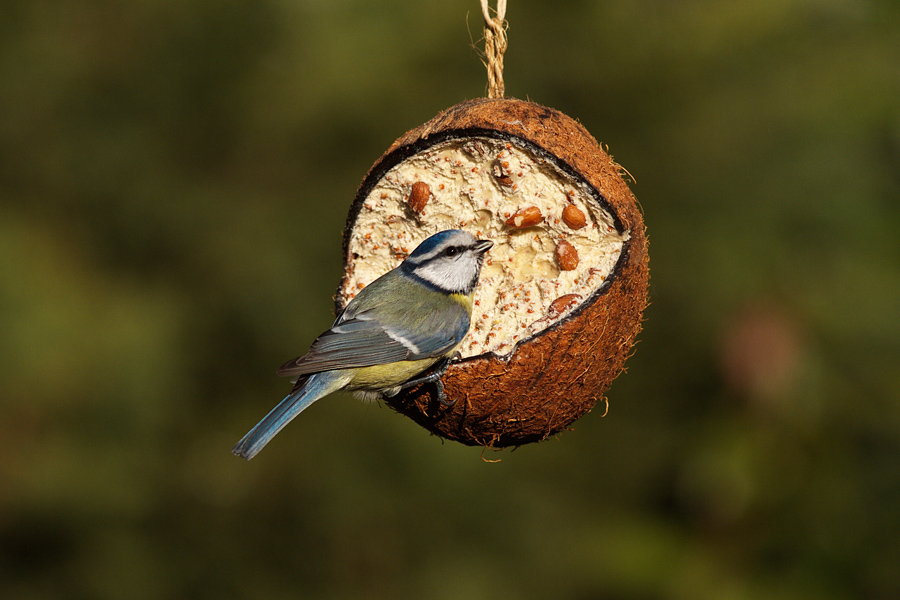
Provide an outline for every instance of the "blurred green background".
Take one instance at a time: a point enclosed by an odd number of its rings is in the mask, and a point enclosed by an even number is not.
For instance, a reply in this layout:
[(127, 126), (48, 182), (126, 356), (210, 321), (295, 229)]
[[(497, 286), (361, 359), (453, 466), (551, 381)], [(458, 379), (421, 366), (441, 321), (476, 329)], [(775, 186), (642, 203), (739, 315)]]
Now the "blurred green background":
[(240, 598), (887, 599), (900, 595), (900, 6), (892, 0), (826, 0), (510, 2), (506, 94), (554, 107), (580, 120), (635, 177), (651, 243), (651, 302), (636, 353), (608, 393), (609, 415), (597, 409), (555, 439), (497, 454), (442, 441), (384, 407), (337, 395), (308, 410), (250, 464), (229, 455), (230, 448), (289, 388), (273, 369), (298, 354), (332, 321), (332, 295), (340, 275), (340, 236), (348, 205), (364, 173), (397, 136), (463, 99), (484, 95), (487, 77), (469, 40), (482, 37), (476, 0), (94, 0), (2, 0), (0, 14), (0, 592), (4, 599)]

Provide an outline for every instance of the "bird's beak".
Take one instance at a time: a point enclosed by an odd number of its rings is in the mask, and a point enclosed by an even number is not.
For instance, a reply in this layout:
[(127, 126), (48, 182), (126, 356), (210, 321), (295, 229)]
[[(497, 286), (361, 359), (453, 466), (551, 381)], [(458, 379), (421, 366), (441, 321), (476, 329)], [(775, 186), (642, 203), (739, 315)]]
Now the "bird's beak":
[(479, 240), (474, 244), (473, 248), (478, 254), (482, 255), (490, 249), (494, 244), (492, 241), (486, 240)]

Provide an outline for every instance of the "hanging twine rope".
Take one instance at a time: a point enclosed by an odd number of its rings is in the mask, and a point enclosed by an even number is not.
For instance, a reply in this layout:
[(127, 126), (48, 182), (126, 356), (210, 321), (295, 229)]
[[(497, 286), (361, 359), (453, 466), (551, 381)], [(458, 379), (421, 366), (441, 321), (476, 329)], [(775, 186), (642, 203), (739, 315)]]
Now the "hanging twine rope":
[(503, 55), (507, 48), (507, 41), (505, 16), (507, 0), (497, 0), (496, 17), (491, 18), (488, 4), (488, 0), (480, 0), (484, 21), (485, 57), (482, 61), (487, 69), (488, 79), (488, 98), (504, 98), (503, 63)]

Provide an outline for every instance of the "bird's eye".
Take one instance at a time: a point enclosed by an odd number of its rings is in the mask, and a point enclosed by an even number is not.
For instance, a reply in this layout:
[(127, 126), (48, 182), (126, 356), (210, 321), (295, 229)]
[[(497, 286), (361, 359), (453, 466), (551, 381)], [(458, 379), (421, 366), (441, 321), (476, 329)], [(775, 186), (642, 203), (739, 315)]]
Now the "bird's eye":
[(445, 255), (449, 257), (455, 256), (459, 251), (460, 250), (456, 247), (450, 247), (445, 251)]

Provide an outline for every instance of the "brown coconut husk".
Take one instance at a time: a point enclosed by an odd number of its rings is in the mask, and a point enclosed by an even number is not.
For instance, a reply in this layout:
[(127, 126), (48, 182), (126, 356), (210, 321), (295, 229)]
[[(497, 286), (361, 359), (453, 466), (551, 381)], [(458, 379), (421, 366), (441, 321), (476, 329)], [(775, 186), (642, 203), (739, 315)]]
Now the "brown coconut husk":
[(641, 328), (641, 315), (647, 303), (648, 277), (648, 250), (643, 221), (636, 200), (624, 180), (623, 171), (580, 123), (560, 112), (531, 102), (508, 99), (478, 99), (462, 102), (400, 137), (372, 167), (360, 186), (350, 211), (344, 235), (344, 262), (348, 265), (348, 243), (353, 226), (366, 195), (387, 171), (406, 158), (438, 142), (453, 138), (480, 136), (524, 140), (540, 149), (570, 176), (586, 181), (596, 199), (613, 216), (617, 229), (630, 233), (613, 270), (602, 287), (562, 320), (522, 343), (506, 361), (488, 353), (453, 363), (442, 379), (451, 406), (442, 405), (433, 395), (433, 386), (418, 386), (386, 400), (389, 406), (441, 437), (472, 445), (503, 447), (543, 440), (563, 429), (592, 409), (622, 369)]

